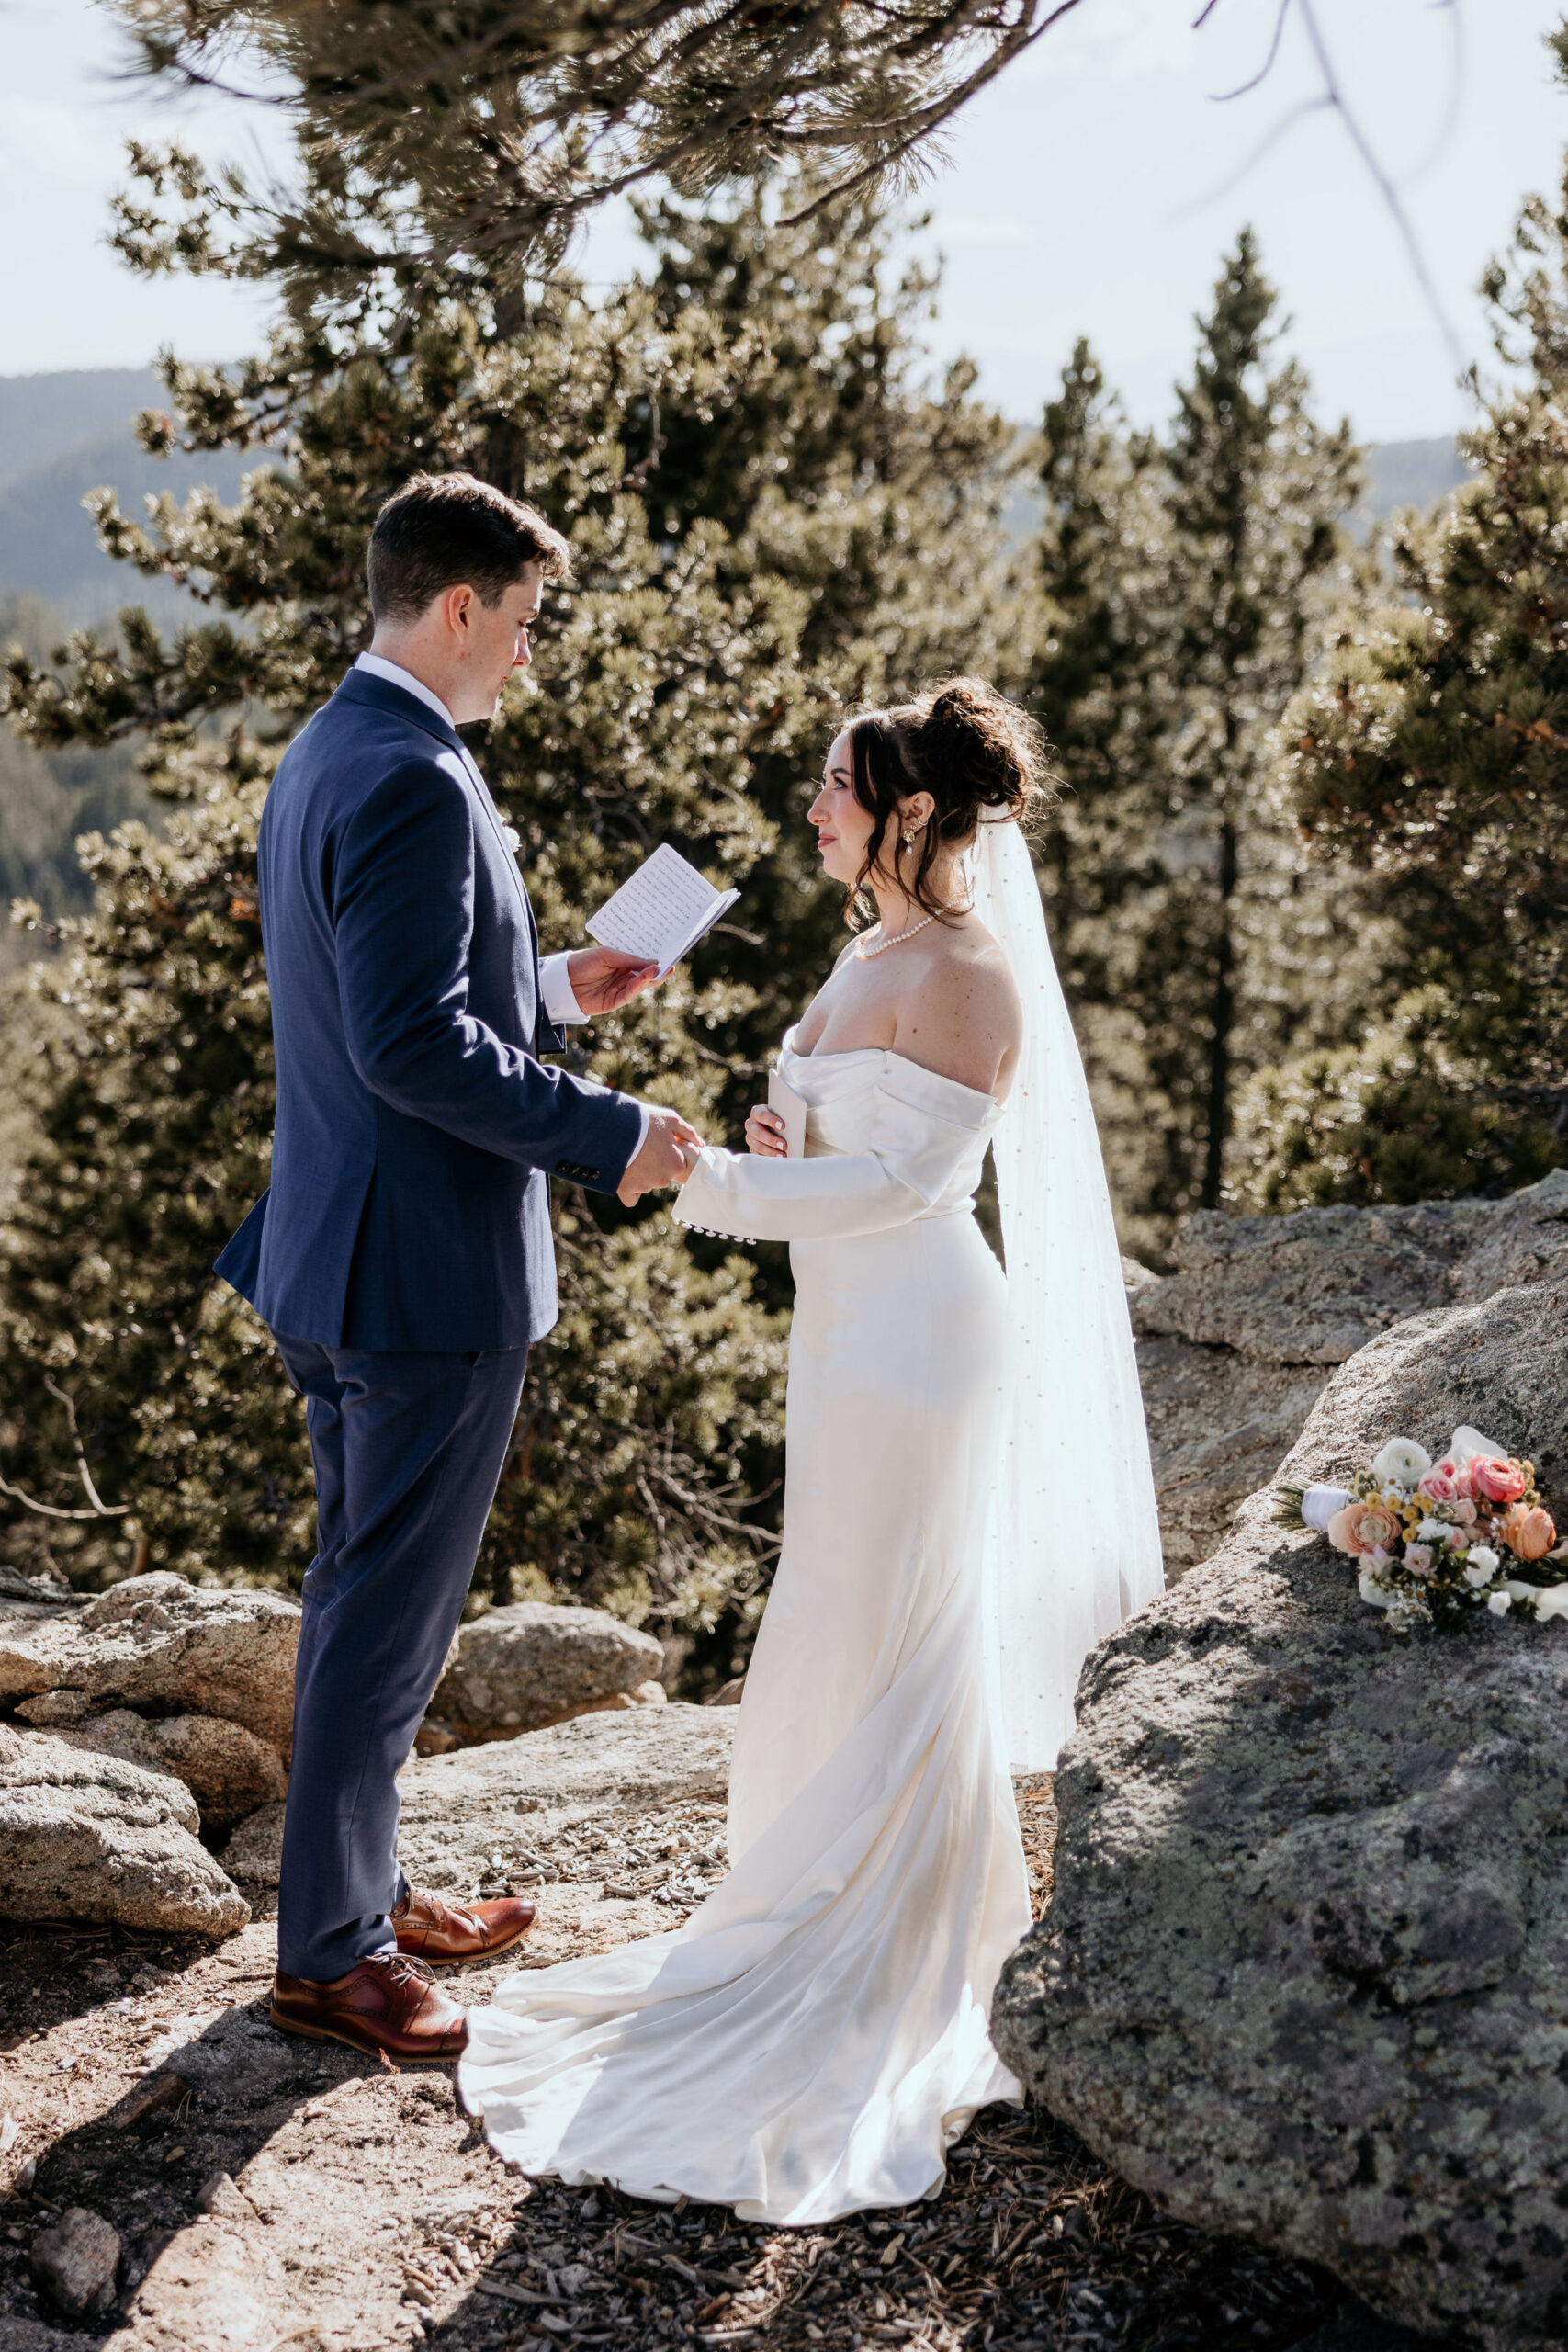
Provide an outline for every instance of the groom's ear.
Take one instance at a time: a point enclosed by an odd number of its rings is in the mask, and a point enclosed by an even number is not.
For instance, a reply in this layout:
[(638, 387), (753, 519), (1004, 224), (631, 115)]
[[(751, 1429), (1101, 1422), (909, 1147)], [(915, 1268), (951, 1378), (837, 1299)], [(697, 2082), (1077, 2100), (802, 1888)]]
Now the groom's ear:
[(457, 583), (445, 590), (435, 601), (443, 623), (456, 636), (466, 639), (471, 624), (473, 608), (477, 601), (476, 591), (468, 583)]

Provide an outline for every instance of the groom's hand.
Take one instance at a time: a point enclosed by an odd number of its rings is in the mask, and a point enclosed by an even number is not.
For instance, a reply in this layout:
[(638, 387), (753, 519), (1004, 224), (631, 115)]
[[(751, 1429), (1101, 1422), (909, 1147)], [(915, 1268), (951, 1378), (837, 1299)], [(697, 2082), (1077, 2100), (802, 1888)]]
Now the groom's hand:
[(682, 1182), (693, 1161), (703, 1148), (701, 1136), (682, 1117), (669, 1109), (650, 1105), (648, 1133), (623, 1176), (616, 1193), (625, 1205), (634, 1205), (644, 1193)]
[(658, 979), (659, 966), (630, 953), (602, 945), (570, 953), (567, 962), (573, 995), (585, 1016), (589, 1018), (618, 1009)]

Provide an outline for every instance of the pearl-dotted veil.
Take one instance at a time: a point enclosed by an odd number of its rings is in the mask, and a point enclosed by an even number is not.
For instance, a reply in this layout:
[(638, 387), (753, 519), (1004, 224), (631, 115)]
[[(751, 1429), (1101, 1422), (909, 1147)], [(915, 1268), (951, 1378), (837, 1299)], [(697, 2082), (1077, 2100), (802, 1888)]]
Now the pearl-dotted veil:
[(1008, 1337), (998, 1472), (986, 1535), (987, 1659), (1007, 1758), (1013, 1772), (1050, 1770), (1072, 1726), (1075, 1687), (1088, 1651), (1164, 1588), (1160, 1540), (1142, 1399), (1112, 1212), (1087, 1080), (1052, 955), (1037, 880), (1025, 837), (1011, 820), (983, 822), (965, 863), (976, 913), (1006, 952), (1024, 1008), (1024, 1039), (1013, 1086), (993, 1139), (1008, 1287)]

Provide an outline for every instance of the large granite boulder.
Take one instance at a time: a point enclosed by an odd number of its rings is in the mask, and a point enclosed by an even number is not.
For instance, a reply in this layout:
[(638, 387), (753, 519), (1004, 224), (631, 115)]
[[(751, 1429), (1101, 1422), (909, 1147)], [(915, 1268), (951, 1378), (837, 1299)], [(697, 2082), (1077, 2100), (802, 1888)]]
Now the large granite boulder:
[(59, 1692), (22, 1704), (17, 1712), (23, 1720), (47, 1722), (64, 1745), (112, 1756), (180, 1780), (195, 1797), (205, 1832), (228, 1830), (263, 1805), (283, 1800), (288, 1778), (277, 1750), (238, 1724), (199, 1714), (150, 1719), (122, 1708), (95, 1715), (59, 1707), (58, 1702), (80, 1694)]
[[(731, 1713), (676, 1702), (660, 1708), (592, 1713), (517, 1738), (410, 1762), (400, 1776), (400, 1857), (410, 1880), (434, 1890), (471, 1894), (478, 1888), (522, 1883), (537, 1868), (542, 1849), (580, 1825), (595, 1824), (685, 1797), (725, 1793), (736, 1716)], [(225, 1868), (242, 1883), (274, 1887), (277, 1883), (283, 1806), (260, 1811), (238, 1828), (223, 1851)]]
[(58, 1691), (78, 1692), (88, 1702), (210, 1716), (243, 1724), (287, 1759), (291, 1746), (294, 1667), (299, 1623), (299, 1605), (275, 1592), (200, 1589), (170, 1572), (155, 1572), (120, 1583), (79, 1611), (42, 1612), (24, 1601), (0, 1603), (0, 1707)]
[[(1495, 2352), (1562, 2345), (1568, 2325), (1568, 1629), (1482, 1617), (1466, 1636), (1398, 1635), (1359, 1600), (1351, 1567), (1317, 1538), (1280, 1529), (1267, 1491), (1246, 1503), (1227, 1544), (1090, 1657), (1055, 1786), (1060, 1820), (1051, 1906), (1003, 1972), (992, 2019), (998, 2050), (1051, 2109), (1166, 2211), (1209, 2230), (1247, 2233), (1334, 2270), (1379, 2312), (1429, 2334), (1455, 2330)], [(1343, 1477), (1395, 1432), (1438, 1444), (1462, 1421), (1531, 1459), (1562, 1521), (1568, 1521), (1568, 1281), (1415, 1317), (1364, 1347), (1333, 1376), (1284, 1468), (1295, 1479)]]
[(1159, 1279), (1133, 1268), (1128, 1283), (1155, 1470), (1168, 1577), (1178, 1577), (1219, 1544), (1240, 1501), (1272, 1475), (1303, 1425), (1332, 1369), (1404, 1317), (1461, 1301), (1481, 1301), (1503, 1289), (1568, 1279), (1568, 1171), (1559, 1170), (1503, 1201), (1468, 1200), (1399, 1207), (1310, 1209), (1286, 1216), (1232, 1217), (1212, 1211), (1186, 1219), (1172, 1245), (1176, 1272)]
[(491, 1610), (460, 1628), (446, 1669), (431, 1703), (430, 1713), (463, 1739), (506, 1739), (593, 1710), (662, 1701), (660, 1643), (608, 1612), (581, 1606), (524, 1602)]
[(0, 1725), (0, 1916), (17, 1919), (109, 1921), (139, 1928), (213, 1936), (230, 1935), (249, 1922), (250, 1909), (231, 1879), (197, 1840), (198, 1815), (194, 1798), (180, 1781), (109, 1755), (73, 1747), (51, 1734)]

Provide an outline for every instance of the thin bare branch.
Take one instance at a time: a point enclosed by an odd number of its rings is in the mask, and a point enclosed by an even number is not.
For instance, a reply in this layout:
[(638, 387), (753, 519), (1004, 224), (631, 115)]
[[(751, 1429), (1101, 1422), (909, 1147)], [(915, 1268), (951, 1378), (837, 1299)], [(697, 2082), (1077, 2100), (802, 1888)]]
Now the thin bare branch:
[(1292, 0), (1280, 0), (1272, 34), (1264, 62), (1258, 71), (1245, 82), (1227, 91), (1211, 94), (1214, 103), (1227, 103), (1258, 88), (1269, 74), (1278, 57)]
[(1328, 110), (1334, 102), (1325, 93), (1291, 107), (1224, 179), (1181, 207), (1176, 208), (1169, 217), (1176, 220), (1185, 219), (1224, 199), (1250, 175), (1255, 167), (1296, 123), (1314, 113)]
[(1316, 17), (1316, 0), (1297, 0), (1301, 17), (1314, 51), (1329, 101), (1337, 111), (1350, 139), (1379, 191), (1404, 246), (1409, 265), (1450, 352), (1457, 374), (1462, 372), (1466, 362), (1461, 343), (1443, 305), (1415, 231), (1395, 186), (1382, 164), (1359, 119), (1345, 99), (1332, 56)]
[(88, 1509), (69, 1509), (40, 1502), (0, 1476), (0, 1494), (39, 1515), (58, 1520), (79, 1521), (127, 1516), (130, 1506), (106, 1506), (93, 1483), (82, 1445), (73, 1399), (46, 1374), (43, 1385), (64, 1408), (78, 1474), (92, 1507)]

